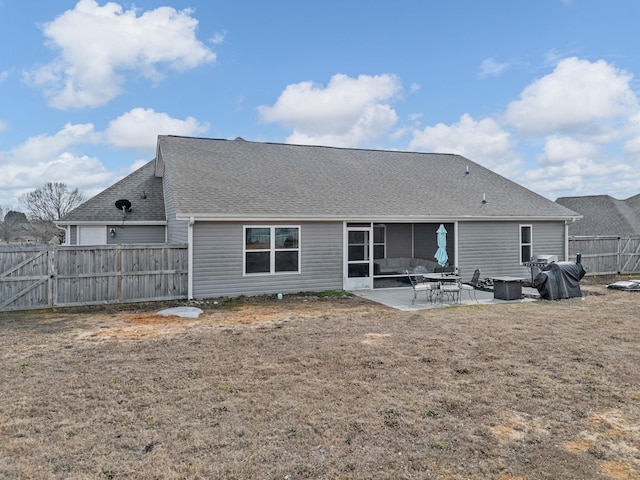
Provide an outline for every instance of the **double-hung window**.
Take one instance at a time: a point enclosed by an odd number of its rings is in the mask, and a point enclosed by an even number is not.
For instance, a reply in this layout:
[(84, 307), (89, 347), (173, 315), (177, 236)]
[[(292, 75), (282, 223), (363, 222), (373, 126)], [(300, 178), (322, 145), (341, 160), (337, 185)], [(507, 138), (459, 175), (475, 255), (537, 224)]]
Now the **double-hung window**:
[(520, 263), (529, 262), (532, 258), (533, 253), (532, 240), (532, 225), (520, 225)]
[(244, 274), (265, 274), (300, 273), (300, 226), (244, 226)]

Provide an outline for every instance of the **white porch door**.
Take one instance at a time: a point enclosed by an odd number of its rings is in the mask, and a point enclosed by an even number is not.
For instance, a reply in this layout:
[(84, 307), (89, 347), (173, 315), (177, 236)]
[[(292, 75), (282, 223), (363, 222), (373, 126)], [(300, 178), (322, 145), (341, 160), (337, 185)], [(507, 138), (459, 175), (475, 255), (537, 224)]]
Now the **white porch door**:
[(344, 286), (344, 290), (373, 289), (373, 241), (372, 243), (373, 230), (371, 226), (347, 226), (345, 238)]
[(78, 238), (77, 245), (107, 245), (107, 230), (106, 226), (78, 226)]

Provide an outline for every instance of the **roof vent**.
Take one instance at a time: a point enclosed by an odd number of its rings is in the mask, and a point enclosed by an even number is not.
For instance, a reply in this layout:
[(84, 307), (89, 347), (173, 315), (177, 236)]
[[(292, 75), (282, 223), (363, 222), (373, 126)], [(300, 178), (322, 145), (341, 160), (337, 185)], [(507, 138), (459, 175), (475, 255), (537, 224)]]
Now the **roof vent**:
[(241, 137), (237, 137), (236, 136), (235, 141), (244, 141), (242, 142), (247, 141)]

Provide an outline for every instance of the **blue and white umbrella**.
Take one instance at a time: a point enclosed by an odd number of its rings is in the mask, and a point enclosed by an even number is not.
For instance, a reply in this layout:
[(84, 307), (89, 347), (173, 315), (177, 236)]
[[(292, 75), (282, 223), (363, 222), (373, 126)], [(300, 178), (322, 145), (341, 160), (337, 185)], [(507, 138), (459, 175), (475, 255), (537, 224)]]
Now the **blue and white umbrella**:
[(445, 266), (448, 260), (448, 255), (446, 249), (447, 241), (446, 237), (447, 231), (442, 223), (436, 232), (437, 234), (437, 240), (438, 248), (434, 256), (437, 260), (439, 265), (443, 267)]

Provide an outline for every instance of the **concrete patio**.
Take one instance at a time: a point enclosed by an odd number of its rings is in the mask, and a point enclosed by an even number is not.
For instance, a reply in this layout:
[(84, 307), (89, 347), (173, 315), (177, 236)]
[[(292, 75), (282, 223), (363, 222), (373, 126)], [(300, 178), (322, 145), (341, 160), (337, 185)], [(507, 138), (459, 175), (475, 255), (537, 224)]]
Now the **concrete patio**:
[(411, 287), (394, 287), (392, 288), (380, 288), (369, 290), (359, 290), (351, 291), (354, 295), (403, 311), (415, 311), (429, 309), (475, 305), (487, 305), (505, 303), (520, 303), (524, 302), (535, 301), (541, 297), (536, 289), (528, 287), (523, 287), (523, 298), (518, 300), (513, 300), (507, 301), (498, 299), (494, 299), (493, 291), (475, 290), (477, 301), (466, 291), (461, 292), (461, 302), (457, 303), (450, 300), (434, 303), (430, 302), (427, 295), (421, 291), (413, 304), (413, 292)]

